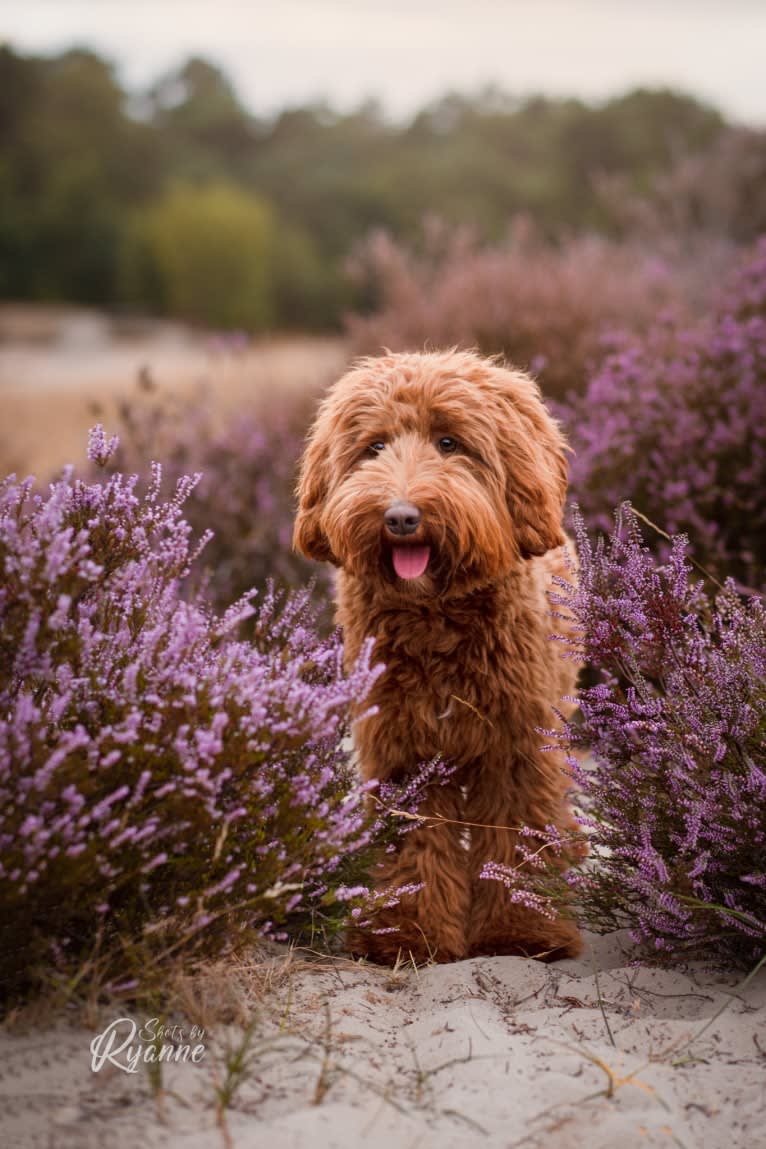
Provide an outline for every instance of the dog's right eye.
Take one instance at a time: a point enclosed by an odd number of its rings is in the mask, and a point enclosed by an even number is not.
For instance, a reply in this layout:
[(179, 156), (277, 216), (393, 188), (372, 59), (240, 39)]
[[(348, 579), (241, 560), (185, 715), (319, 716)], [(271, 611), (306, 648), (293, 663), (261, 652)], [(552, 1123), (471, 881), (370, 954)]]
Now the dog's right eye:
[(378, 440), (370, 444), (367, 449), (368, 454), (372, 455), (376, 455), (382, 452), (385, 448), (385, 442)]

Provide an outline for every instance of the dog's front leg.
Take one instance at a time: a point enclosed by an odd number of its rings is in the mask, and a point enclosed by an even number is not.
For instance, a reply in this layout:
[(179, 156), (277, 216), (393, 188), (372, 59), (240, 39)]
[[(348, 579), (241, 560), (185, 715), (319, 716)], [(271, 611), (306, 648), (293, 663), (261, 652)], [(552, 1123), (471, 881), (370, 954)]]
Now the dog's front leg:
[(396, 890), (413, 884), (422, 887), (414, 893), (403, 893), (395, 905), (377, 910), (368, 926), (351, 930), (348, 941), (353, 953), (386, 964), (394, 964), (399, 958), (424, 963), (429, 961), (448, 962), (465, 956), (467, 923), (471, 894), (466, 852), (461, 842), (461, 791), (457, 783), (436, 783), (429, 787), (418, 809), (420, 821), (404, 833), (395, 853), (385, 856), (374, 869), (374, 885), (377, 890)]
[[(471, 825), (470, 869), (472, 888), (468, 950), (470, 954), (511, 954), (549, 961), (578, 955), (583, 948), (576, 922), (561, 914), (552, 920), (520, 902), (514, 903), (502, 882), (478, 877), (486, 863), (494, 862), (519, 871), (521, 878), (529, 868), (517, 848), (518, 828), (526, 826), (532, 829), (554, 825), (564, 834), (576, 828), (565, 798), (565, 787), (552, 755), (542, 754), (531, 746), (529, 752), (498, 762), (488, 759), (472, 771), (468, 783), (466, 819)], [(550, 862), (558, 869), (565, 869), (571, 860), (551, 852)], [(534, 849), (534, 839), (524, 838), (527, 848)], [(545, 836), (539, 840), (544, 851)], [(580, 851), (575, 847), (572, 852), (573, 858)]]

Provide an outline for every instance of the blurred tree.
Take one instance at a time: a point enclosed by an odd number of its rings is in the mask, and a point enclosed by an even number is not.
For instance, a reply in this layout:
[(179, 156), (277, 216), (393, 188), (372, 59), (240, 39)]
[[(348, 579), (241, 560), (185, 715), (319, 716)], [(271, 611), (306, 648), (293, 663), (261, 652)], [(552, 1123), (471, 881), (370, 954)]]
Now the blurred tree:
[(26, 286), (22, 273), (30, 239), (23, 214), (24, 198), (30, 179), (31, 158), (26, 140), (30, 110), (39, 101), (40, 69), (38, 62), (17, 56), (6, 46), (0, 44), (0, 294), (4, 296), (24, 295)]
[(223, 175), (242, 178), (247, 168), (258, 137), (257, 122), (241, 105), (231, 84), (220, 69), (204, 59), (193, 57), (162, 78), (150, 89), (147, 108), (154, 127), (162, 143), (164, 153), (169, 157), (173, 175), (182, 178), (219, 178)]
[(275, 274), (274, 216), (267, 203), (229, 184), (218, 183), (201, 187), (179, 184), (172, 186), (146, 214), (139, 225), (146, 258), (153, 269), (164, 309), (171, 314), (188, 320), (210, 323), (220, 327), (262, 331), (274, 322)]
[(703, 151), (713, 144), (724, 128), (724, 121), (717, 111), (691, 97), (667, 90), (639, 89), (596, 108), (580, 107), (580, 113), (564, 126), (557, 144), (557, 149), (568, 177), (565, 192), (577, 213), (579, 226), (604, 226), (607, 221), (595, 191), (599, 178), (619, 172), (628, 175), (627, 189), (633, 196), (651, 194), (658, 177), (683, 157)]
[(91, 52), (73, 50), (51, 60), (24, 60), (5, 48), (0, 51), (0, 204), (0, 288), (4, 294), (23, 298), (68, 299), (101, 303), (114, 300), (121, 227), (131, 207), (158, 192), (161, 176), (156, 143), (150, 126), (130, 121), (123, 112), (124, 96), (109, 65)]
[(277, 219), (274, 236), (274, 249), (276, 253), (274, 270), (275, 311), (281, 325), (289, 328), (307, 330), (322, 330), (337, 326), (341, 312), (351, 301), (349, 286), (342, 268), (323, 259), (310, 232), (301, 226)]
[(373, 102), (346, 116), (337, 115), (324, 105), (286, 111), (278, 117), (264, 138), (250, 168), (250, 177), (255, 187), (274, 201), (286, 218), (310, 231), (324, 257), (335, 260), (349, 251), (349, 236), (359, 236), (389, 217), (388, 208), (376, 185), (381, 154), (387, 153), (396, 137), (394, 130), (383, 123), (379, 108)]

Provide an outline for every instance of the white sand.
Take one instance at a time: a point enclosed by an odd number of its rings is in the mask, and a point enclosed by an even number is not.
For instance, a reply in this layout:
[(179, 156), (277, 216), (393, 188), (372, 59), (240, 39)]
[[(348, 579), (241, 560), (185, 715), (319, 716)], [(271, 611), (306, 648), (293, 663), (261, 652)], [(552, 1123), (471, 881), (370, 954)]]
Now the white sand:
[(242, 1044), (241, 1028), (219, 1026), (200, 1063), (164, 1067), (162, 1095), (153, 1099), (147, 1070), (131, 1075), (109, 1064), (94, 1074), (90, 1064), (92, 1031), (61, 1027), (0, 1036), (0, 1143), (7, 1147), (57, 1149), (133, 1145), (191, 1149), (225, 1146), (285, 1149), (459, 1149), (472, 1146), (619, 1149), (650, 1146), (684, 1146), (688, 1149), (756, 1149), (766, 1146), (766, 969), (742, 991), (740, 975), (714, 974), (700, 966), (672, 972), (631, 967), (629, 946), (620, 934), (606, 939), (590, 938), (587, 958), (548, 966), (518, 958), (484, 958), (397, 974), (344, 961), (298, 972), (260, 1001), (244, 1078), (226, 1112), (225, 1131), (216, 1117), (214, 1090), (225, 1081), (225, 1048)]

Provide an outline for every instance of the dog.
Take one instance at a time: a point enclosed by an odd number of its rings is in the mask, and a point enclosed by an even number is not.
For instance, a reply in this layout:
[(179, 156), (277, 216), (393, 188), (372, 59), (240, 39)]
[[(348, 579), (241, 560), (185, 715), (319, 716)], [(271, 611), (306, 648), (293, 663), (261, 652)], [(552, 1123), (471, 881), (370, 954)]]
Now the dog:
[[(567, 914), (552, 920), (511, 899), (502, 883), (478, 877), (486, 861), (523, 869), (517, 829), (556, 827), (568, 841), (576, 828), (560, 753), (541, 750), (556, 707), (573, 692), (578, 667), (549, 636), (556, 630), (549, 595), (555, 573), (572, 579), (562, 518), (567, 486), (567, 445), (531, 377), (496, 360), (456, 350), (394, 354), (360, 360), (331, 388), (320, 405), (301, 463), (293, 544), (303, 555), (338, 566), (336, 618), (342, 629), (349, 667), (370, 635), (384, 668), (364, 706), (375, 711), (355, 724), (354, 738), (363, 778), (402, 782), (437, 754), (458, 767), (445, 783), (429, 786), (419, 812), (424, 819), (377, 868), (379, 888), (422, 886), (376, 914), (366, 928), (351, 931), (351, 951), (391, 965), (401, 954), (418, 962), (447, 962), (478, 954), (511, 954), (552, 959), (577, 955), (582, 948), (578, 928)], [(564, 870), (578, 854), (563, 851), (554, 864)]]

